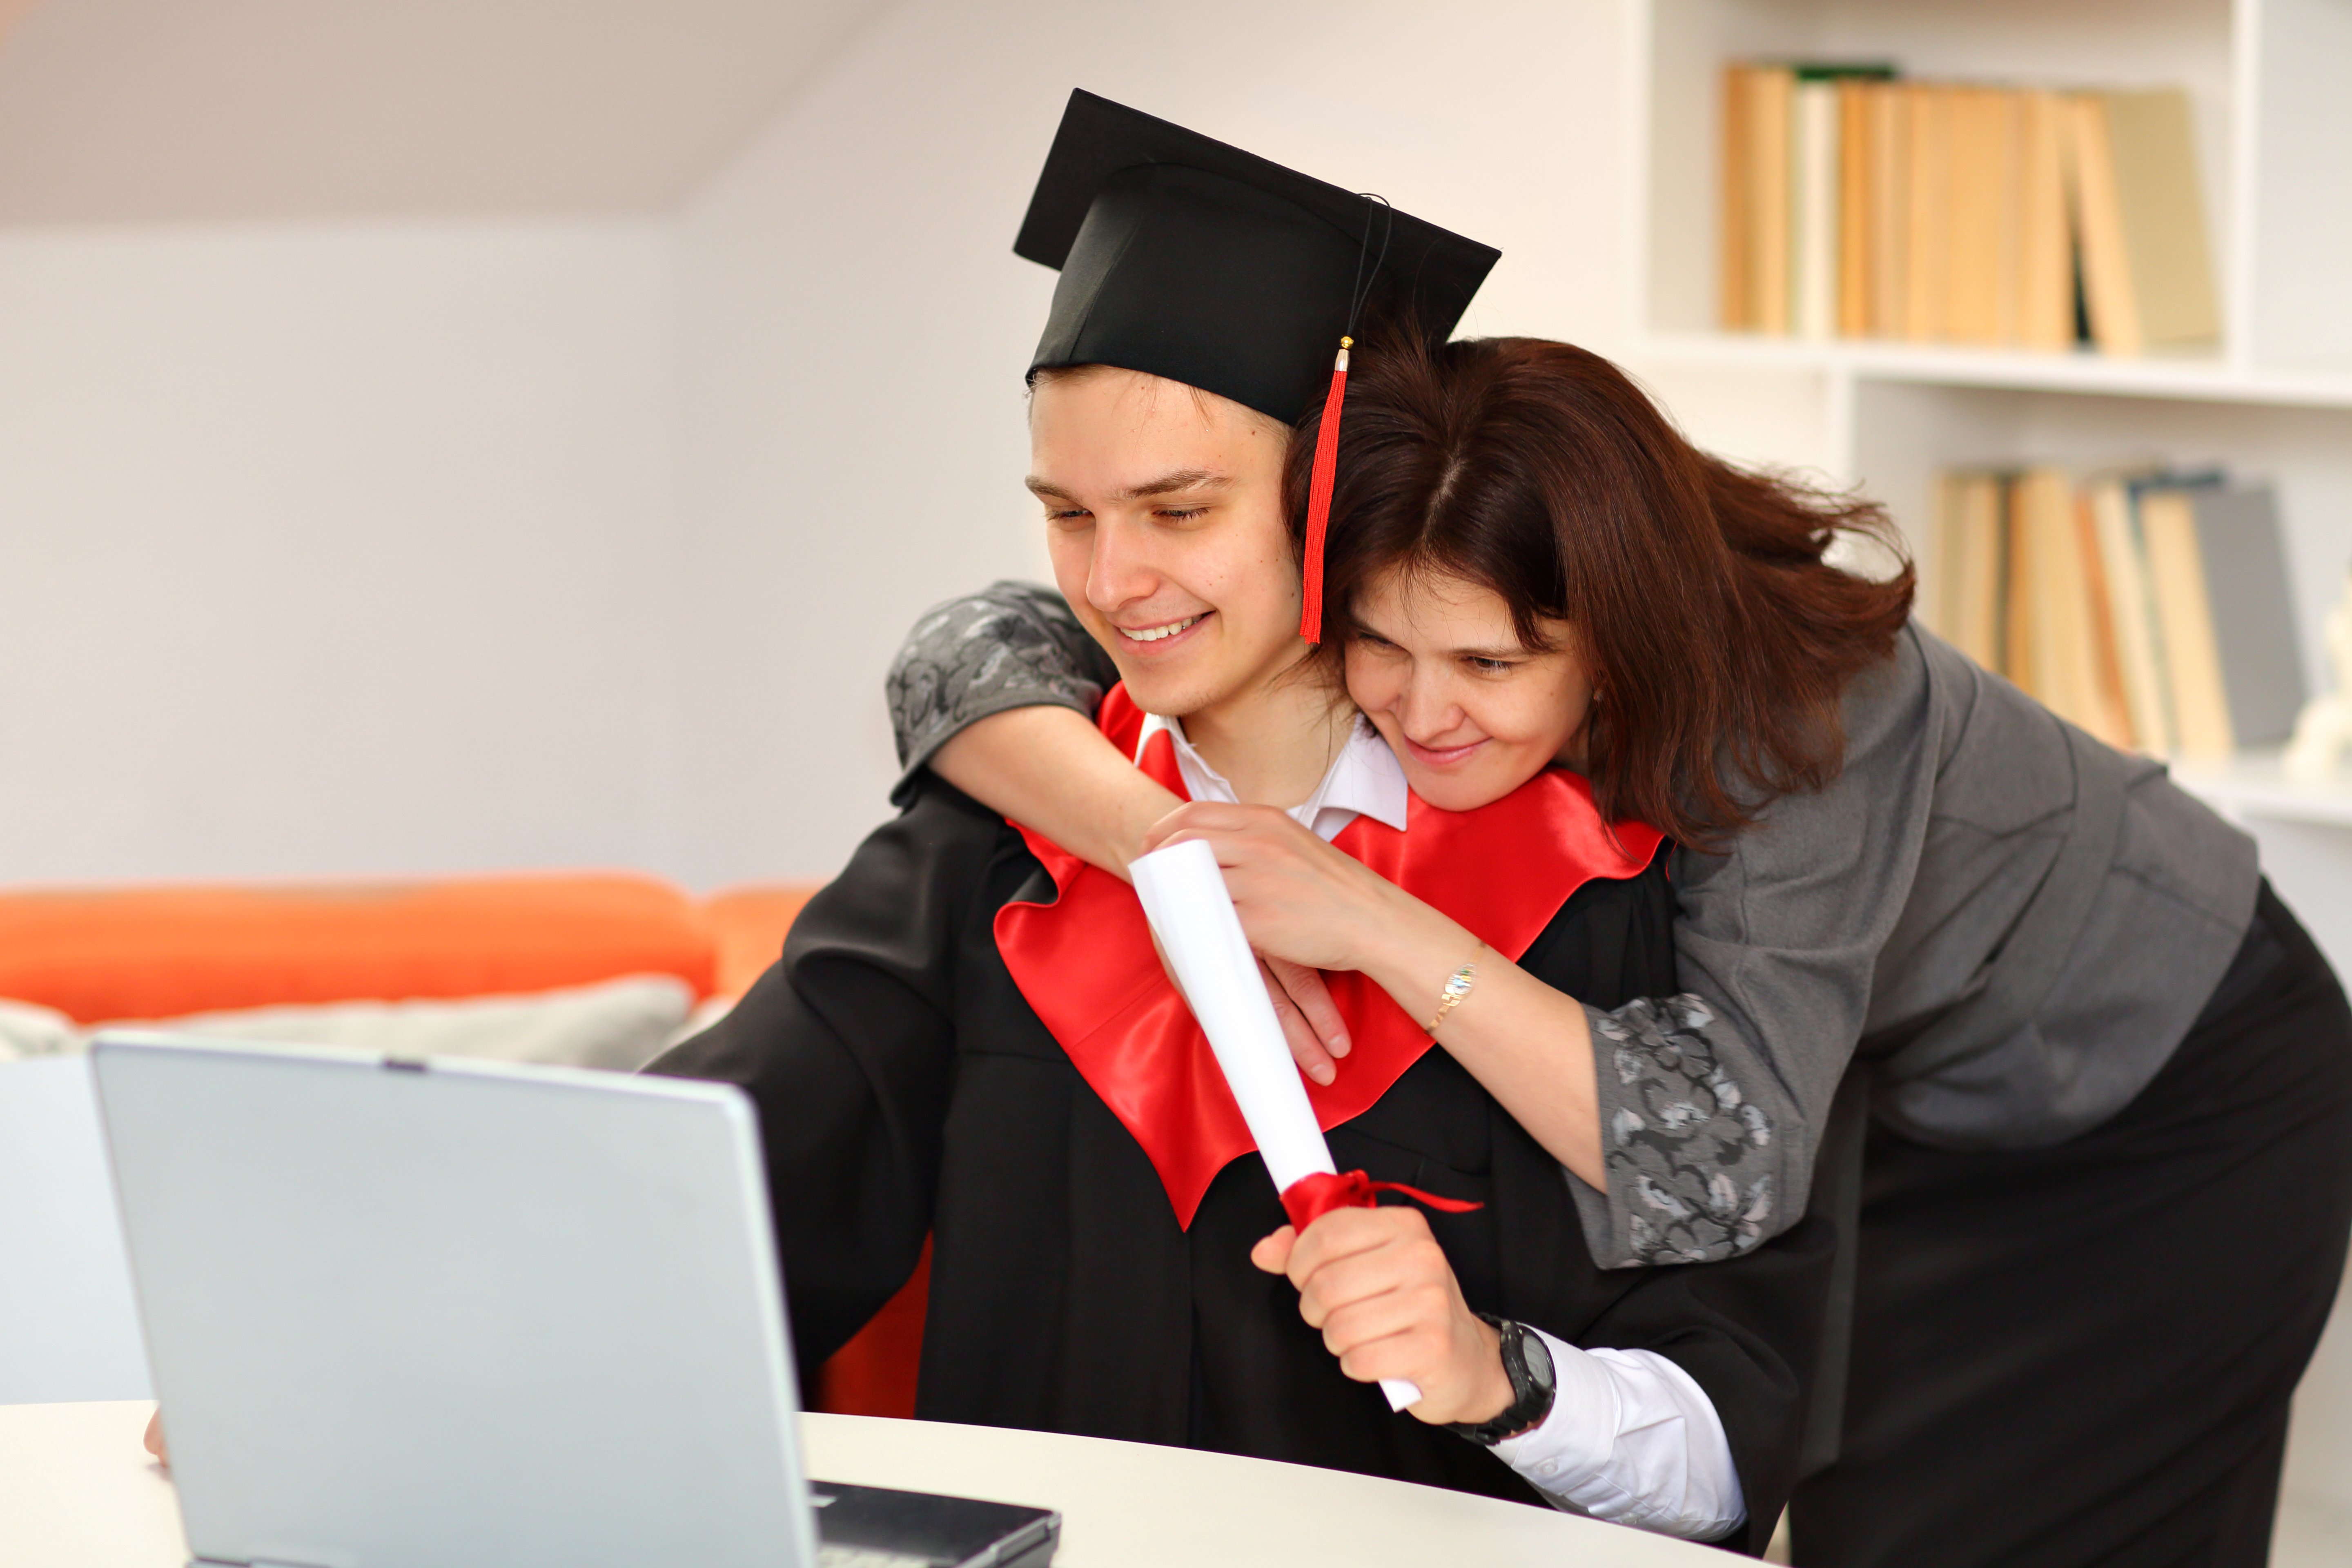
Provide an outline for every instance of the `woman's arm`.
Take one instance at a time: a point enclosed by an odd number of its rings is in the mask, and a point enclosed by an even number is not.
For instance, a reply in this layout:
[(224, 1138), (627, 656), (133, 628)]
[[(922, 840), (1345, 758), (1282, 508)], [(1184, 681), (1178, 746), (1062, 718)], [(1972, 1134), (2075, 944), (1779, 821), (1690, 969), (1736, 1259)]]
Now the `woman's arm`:
[[(1433, 1037), (1557, 1162), (1596, 1190), (1606, 1191), (1608, 1173), (1601, 1139), (1592, 1034), (1584, 1005), (1533, 975), (1434, 909), (1382, 881), (1386, 892), (1377, 903), (1366, 900), (1357, 965), (1324, 964), (1319, 967), (1360, 969), (1419, 1023), (1436, 1014), (1446, 982), (1465, 963), (1475, 963), (1472, 990), (1446, 1013)], [(1287, 943), (1269, 947), (1287, 958)]]
[[(1093, 710), (1118, 677), (1116, 668), (1052, 589), (1002, 581), (981, 593), (935, 607), (919, 620), (893, 664), (887, 687), (898, 750), (906, 773), (895, 797), (904, 805), (926, 766), (987, 807), (1034, 829), (1089, 863), (1126, 881), (1147, 829), (1182, 801), (1132, 765), (1092, 723)], [(1327, 1084), (1349, 1047), (1346, 1027), (1318, 972), (1297, 965), (1262, 960), (1271, 1000), (1300, 1070)]]
[(1486, 947), (1469, 931), (1271, 807), (1201, 803), (1187, 805), (1155, 826), (1146, 840), (1151, 848), (1197, 837), (1212, 843), (1252, 944), (1264, 953), (1319, 969), (1361, 972), (1418, 1022), (1433, 1016), (1447, 980), (1465, 963), (1476, 963), (1472, 991), (1447, 1012), (1434, 1037), (1555, 1160), (1596, 1189), (1605, 1190), (1608, 1176), (1601, 1141), (1591, 1029), (1582, 1005)]
[[(990, 717), (1038, 706), (1059, 707), (1090, 719), (1108, 688), (1118, 680), (1116, 667), (1051, 588), (1014, 582), (998, 582), (982, 592), (932, 607), (911, 628), (888, 673), (886, 690), (903, 777), (896, 798), (906, 805), (916, 775), (949, 741)], [(966, 790), (993, 808), (1005, 808), (984, 790)]]
[(1054, 591), (1038, 585), (1000, 581), (981, 593), (933, 607), (919, 620), (895, 659), (886, 685), (895, 739), (908, 781), (927, 765), (973, 799), (1043, 834), (1081, 858), (1123, 879), (1149, 826), (1181, 801), (1133, 766), (1097, 730), (1091, 718), (1118, 670)]
[(1183, 804), (1182, 799), (1135, 767), (1086, 715), (1057, 706), (1029, 706), (996, 713), (956, 732), (933, 752), (929, 765), (950, 783), (1013, 820), (1027, 825), (1087, 862), (1128, 880), (1127, 864), (1142, 854), (1143, 837), (1151, 825)]

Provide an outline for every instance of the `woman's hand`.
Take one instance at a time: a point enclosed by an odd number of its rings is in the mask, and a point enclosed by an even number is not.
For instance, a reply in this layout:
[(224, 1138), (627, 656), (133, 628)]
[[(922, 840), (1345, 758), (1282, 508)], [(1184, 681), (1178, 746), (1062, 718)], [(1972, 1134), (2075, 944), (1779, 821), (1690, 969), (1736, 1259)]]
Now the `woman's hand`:
[(1400, 942), (1434, 942), (1466, 954), (1474, 942), (1461, 929), (1275, 807), (1192, 802), (1162, 816), (1144, 835), (1145, 851), (1198, 838), (1212, 847), (1252, 945), (1267, 957), (1321, 970), (1372, 972)]
[(1514, 1400), (1496, 1331), (1467, 1309), (1452, 1269), (1419, 1209), (1393, 1207), (1337, 1209), (1318, 1219), (1302, 1236), (1286, 1225), (1255, 1246), (1251, 1261), (1265, 1272), (1286, 1274), (1299, 1290), (1301, 1316), (1318, 1331), (1348, 1377), (1362, 1383), (1400, 1377), (1416, 1384), (1423, 1395), (1409, 1411), (1426, 1424), (1480, 1423), (1500, 1415)]
[(169, 1468), (169, 1459), (159, 1408), (152, 1416), (144, 1433), (143, 1447), (165, 1468)]

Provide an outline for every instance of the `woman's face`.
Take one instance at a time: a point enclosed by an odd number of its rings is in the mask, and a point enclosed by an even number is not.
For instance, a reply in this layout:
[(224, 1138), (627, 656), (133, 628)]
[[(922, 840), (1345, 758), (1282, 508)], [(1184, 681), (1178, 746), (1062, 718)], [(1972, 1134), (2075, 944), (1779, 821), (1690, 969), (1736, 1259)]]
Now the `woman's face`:
[(1456, 577), (1391, 571), (1376, 579), (1354, 608), (1360, 630), (1344, 651), (1349, 694), (1396, 752), (1414, 792), (1433, 806), (1468, 810), (1497, 800), (1556, 762), (1578, 765), (1592, 690), (1573, 629), (1567, 622), (1545, 623), (1549, 650), (1527, 648), (1519, 640), (1504, 600), (1489, 589)]

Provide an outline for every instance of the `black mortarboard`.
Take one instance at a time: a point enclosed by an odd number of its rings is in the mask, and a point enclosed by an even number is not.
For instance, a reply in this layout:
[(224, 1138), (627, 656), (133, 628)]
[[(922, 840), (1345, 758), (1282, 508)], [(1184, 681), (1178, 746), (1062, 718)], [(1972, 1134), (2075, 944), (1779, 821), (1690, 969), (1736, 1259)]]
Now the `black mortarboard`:
[(1319, 395), (1328, 396), (1309, 510), (1306, 636), (1319, 634), (1321, 542), (1346, 363), (1332, 362), (1368, 297), (1391, 320), (1409, 320), (1437, 342), (1449, 336), (1500, 252), (1355, 194), (1081, 89), (1073, 91), (1013, 249), (1062, 273), (1031, 370), (1096, 363), (1156, 374), (1221, 395), (1288, 425), (1299, 421)]

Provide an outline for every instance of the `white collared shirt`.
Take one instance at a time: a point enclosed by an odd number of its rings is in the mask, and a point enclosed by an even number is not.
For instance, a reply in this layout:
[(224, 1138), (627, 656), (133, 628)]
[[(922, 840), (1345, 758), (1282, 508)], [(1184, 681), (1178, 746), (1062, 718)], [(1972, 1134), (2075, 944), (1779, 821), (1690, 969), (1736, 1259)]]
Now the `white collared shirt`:
[[(1409, 789), (1401, 763), (1370, 721), (1359, 715), (1349, 737), (1312, 795), (1287, 814), (1328, 842), (1359, 816), (1370, 816), (1400, 832), (1406, 830)], [(1191, 800), (1237, 803), (1235, 791), (1187, 739), (1180, 721), (1147, 713), (1132, 760), (1139, 763), (1152, 736), (1165, 731), (1171, 739), (1175, 758)]]
[[(1553, 1356), (1557, 1390), (1553, 1410), (1537, 1428), (1498, 1445), (1494, 1451), (1557, 1507), (1601, 1520), (1693, 1540), (1717, 1540), (1745, 1521), (1746, 1509), (1738, 1473), (1718, 1415), (1702, 1387), (1676, 1363), (1648, 1350), (1582, 1350), (1536, 1329)], [(1361, 716), (1315, 791), (1287, 814), (1328, 842), (1361, 814), (1404, 831), (1409, 791), (1402, 765), (1372, 724)], [(1234, 789), (1187, 740), (1180, 721), (1147, 714), (1133, 761), (1157, 732), (1167, 731), (1190, 799), (1237, 804)]]

